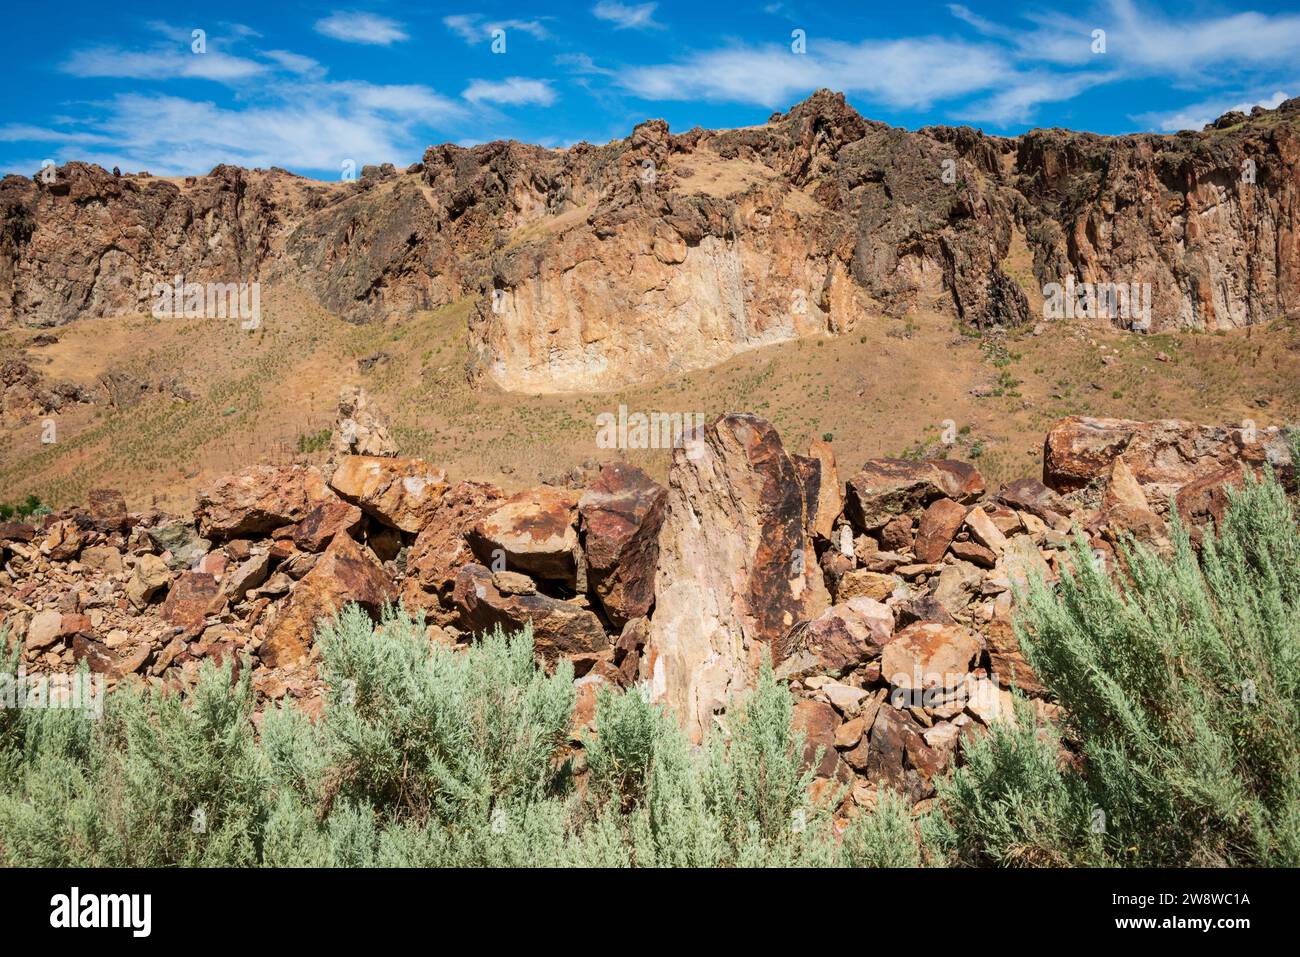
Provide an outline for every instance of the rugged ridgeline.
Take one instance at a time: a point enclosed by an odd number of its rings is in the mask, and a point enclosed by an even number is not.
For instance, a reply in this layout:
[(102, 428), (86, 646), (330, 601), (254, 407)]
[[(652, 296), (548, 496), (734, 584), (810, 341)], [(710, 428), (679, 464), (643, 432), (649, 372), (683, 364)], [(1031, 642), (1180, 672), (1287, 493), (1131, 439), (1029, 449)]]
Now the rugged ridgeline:
[(846, 331), (868, 309), (896, 315), (929, 305), (952, 310), (967, 325), (1018, 324), (1040, 314), (1044, 284), (1065, 281), (1151, 285), (1150, 328), (1240, 326), (1295, 314), (1300, 295), (1300, 99), (1251, 115), (1229, 114), (1202, 132), (1115, 138), (1044, 129), (1011, 140), (943, 126), (911, 132), (862, 119), (840, 96), (824, 90), (758, 128), (671, 134), (663, 121), (643, 122), (626, 140), (554, 150), (512, 142), (432, 148), (409, 170), (367, 166), (357, 182), (324, 184), (283, 172), (222, 167), (181, 180), (118, 175), (73, 162), (46, 178), (6, 177), (0, 185), (0, 321), (50, 327), (82, 317), (148, 312), (155, 281), (295, 283), (348, 321), (366, 322), (471, 298), (469, 373), (513, 390), (552, 392), (620, 386), (711, 365), (749, 348), (809, 335)]
[(248, 467), (203, 492), (192, 519), (127, 512), (120, 494), (96, 491), (86, 508), (64, 510), (32, 524), (0, 523), (0, 627), (20, 641), (26, 674), (67, 673), (83, 663), (111, 684), (144, 681), (180, 690), (193, 685), (202, 661), (233, 659), (251, 672), (260, 705), (288, 698), (315, 715), (322, 704), (313, 626), (351, 601), (375, 615), (390, 601), (427, 616), (429, 640), (463, 646), (487, 628), (532, 625), (538, 659), (573, 662), (579, 694), (573, 744), (589, 729), (597, 689), (641, 687), (671, 706), (694, 740), (727, 717), (768, 657), (797, 696), (796, 714), (821, 780), (853, 782), (850, 799), (866, 806), (883, 784), (925, 801), (934, 776), (961, 759), (963, 743), (1000, 717), (1013, 721), (1009, 688), (1019, 687), (1048, 719), (1054, 708), (1022, 656), (1010, 623), (1013, 584), (1036, 572), (1051, 581), (1072, 561), (1066, 546), (1074, 525), (1090, 539), (1095, 561), (1109, 562), (1125, 532), (1167, 548), (1170, 507), (1194, 529), (1222, 516), (1228, 488), (1268, 463), (1294, 478), (1284, 435), (1179, 423), (1075, 418), (1060, 421), (1046, 438), (1043, 481), (1024, 479), (990, 490), (975, 466), (953, 460), (876, 460), (840, 475), (830, 444), (818, 442), (804, 456), (786, 449), (770, 424), (750, 414), (728, 414), (683, 439), (664, 489), (633, 466), (610, 462), (584, 491), (541, 486), (508, 497), (494, 485), (453, 480), (423, 460), (398, 456), (382, 420), (361, 393), (344, 394), (328, 466)]

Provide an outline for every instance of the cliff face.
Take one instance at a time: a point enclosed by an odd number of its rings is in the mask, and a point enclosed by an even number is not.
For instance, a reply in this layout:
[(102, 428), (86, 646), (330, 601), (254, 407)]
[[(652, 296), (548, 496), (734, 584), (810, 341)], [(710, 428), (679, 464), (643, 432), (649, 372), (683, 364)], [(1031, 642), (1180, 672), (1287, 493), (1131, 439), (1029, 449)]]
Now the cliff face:
[(517, 391), (548, 392), (611, 388), (711, 365), (760, 345), (849, 330), (866, 311), (902, 316), (922, 306), (948, 309), (969, 325), (1019, 324), (1042, 314), (1042, 287), (1048, 283), (1149, 284), (1150, 317), (1115, 316), (1117, 324), (1149, 328), (1242, 326), (1296, 313), (1300, 299), (1300, 99), (1250, 117), (1230, 115), (1204, 132), (1110, 138), (1045, 129), (1011, 140), (943, 126), (909, 132), (862, 119), (838, 94), (822, 91), (758, 128), (671, 134), (662, 120), (643, 123), (626, 140), (554, 151), (508, 141), (464, 149), (444, 144), (405, 172), (368, 166), (358, 182), (322, 184), (284, 172), (225, 168), (182, 180), (116, 175), (79, 162), (59, 168), (52, 182), (9, 176), (0, 183), (0, 321), (50, 327), (79, 318), (149, 311), (153, 282), (293, 282), (312, 292), (328, 310), (357, 323), (471, 299), (469, 374)]

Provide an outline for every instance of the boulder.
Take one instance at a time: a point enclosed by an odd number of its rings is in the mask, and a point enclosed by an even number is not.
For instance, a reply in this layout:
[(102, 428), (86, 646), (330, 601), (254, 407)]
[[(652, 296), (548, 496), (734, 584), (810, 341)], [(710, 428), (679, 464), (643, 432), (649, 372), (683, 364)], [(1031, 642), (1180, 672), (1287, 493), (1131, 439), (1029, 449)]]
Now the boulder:
[(1270, 461), (1275, 467), (1290, 464), (1290, 454), (1285, 435), (1278, 429), (1251, 430), (1197, 425), (1179, 420), (1142, 421), (1111, 418), (1069, 417), (1055, 424), (1046, 438), (1044, 448), (1043, 482), (1059, 493), (1081, 488), (1110, 473), (1113, 461), (1122, 453), (1139, 486), (1158, 501), (1165, 501), (1187, 483), (1238, 462), (1257, 467)]
[(361, 387), (349, 384), (340, 390), (336, 423), (331, 436), (330, 455), (331, 463), (336, 466), (338, 461), (347, 456), (390, 457), (397, 455), (397, 447), (388, 430), (386, 419), (373, 403), (367, 392)]
[(304, 552), (322, 552), (338, 533), (352, 534), (361, 523), (363, 513), (359, 507), (334, 495), (315, 505), (293, 529), (292, 538), (296, 546)]
[(338, 459), (329, 486), (341, 496), (381, 523), (404, 532), (417, 533), (426, 527), (436, 511), (447, 488), (445, 471), (432, 466), (419, 458), (349, 455)]
[(108, 533), (126, 531), (129, 527), (128, 514), (124, 497), (121, 492), (113, 489), (98, 488), (89, 490), (87, 496), (87, 511), (92, 527), (101, 532)]
[(1070, 508), (1058, 495), (1037, 479), (1023, 478), (1008, 483), (1001, 488), (996, 495), (997, 500), (1011, 508), (1034, 515), (1050, 527), (1056, 527), (1061, 520), (1069, 516)]
[(173, 583), (159, 611), (160, 618), (178, 630), (177, 634), (187, 638), (195, 637), (203, 631), (206, 618), (211, 614), (219, 613), (224, 601), (216, 578), (209, 574), (188, 570), (181, 573)]
[(479, 634), (498, 626), (508, 632), (516, 631), (531, 622), (535, 649), (539, 657), (552, 664), (564, 655), (605, 650), (610, 643), (598, 618), (588, 609), (535, 592), (530, 594), (506, 593), (499, 588), (495, 575), (481, 564), (467, 564), (459, 570), (453, 592), (453, 600), (459, 614), (459, 626)]
[(170, 556), (166, 560), (169, 567), (175, 570), (192, 568), (196, 567), (211, 547), (211, 542), (201, 537), (192, 525), (179, 522), (173, 522), (146, 529), (146, 533), (153, 545)]
[(280, 527), (300, 521), (315, 503), (326, 497), (328, 492), (321, 474), (314, 467), (257, 465), (247, 467), (218, 481), (200, 494), (195, 516), (199, 536), (214, 540), (264, 535)]
[(855, 598), (851, 602), (835, 605), (795, 633), (786, 654), (792, 656), (801, 652), (808, 652), (815, 673), (840, 676), (878, 655), (893, 636), (894, 620), (893, 612), (884, 604), (865, 598)]
[(917, 560), (923, 562), (939, 562), (953, 540), (965, 518), (967, 508), (951, 499), (944, 497), (933, 501), (921, 515), (913, 549)]
[(659, 553), (658, 539), (666, 511), (667, 491), (634, 466), (616, 462), (604, 465), (597, 479), (580, 498), (578, 505), (582, 538), (587, 564), (588, 585), (595, 594), (611, 623), (620, 628), (630, 619), (646, 616), (654, 603), (654, 579)]
[(337, 614), (347, 604), (356, 602), (373, 617), (377, 617), (384, 604), (393, 600), (394, 592), (388, 577), (382, 568), (366, 550), (345, 533), (339, 533), (322, 554), (309, 573), (293, 587), (268, 630), (259, 652), (262, 662), (271, 667), (286, 667), (305, 657), (311, 649), (317, 624), (320, 620)]
[(918, 515), (932, 501), (945, 497), (964, 503), (975, 502), (984, 491), (983, 478), (974, 466), (954, 460), (938, 460), (916, 461), (901, 459), (875, 459), (867, 462), (860, 471), (848, 480), (844, 513), (860, 532), (873, 532), (882, 528), (899, 515)]
[(843, 501), (833, 448), (830, 443), (823, 440), (813, 440), (810, 444), (807, 456), (796, 457), (804, 487), (809, 519), (808, 531), (811, 535), (829, 540), (832, 536), (836, 522), (843, 510)]
[(830, 604), (808, 529), (808, 508), (799, 469), (768, 422), (754, 415), (730, 414), (687, 436), (675, 450), (669, 476), (668, 513), (660, 539), (660, 556), (656, 579), (656, 603), (646, 655), (652, 695), (674, 707), (691, 739), (697, 743), (734, 694), (751, 686), (762, 658), (780, 651), (779, 645), (796, 623), (817, 618)]
[(834, 708), (826, 702), (805, 699), (796, 701), (793, 708), (792, 729), (796, 734), (802, 732), (804, 738), (803, 751), (803, 769), (812, 768), (817, 777), (830, 778), (836, 775), (840, 760), (836, 747), (836, 731), (840, 724), (840, 719)]
[(578, 497), (573, 491), (543, 484), (516, 494), (482, 517), (467, 534), (469, 544), (480, 560), (494, 570), (506, 569), (525, 572), (539, 578), (561, 582), (572, 588), (576, 586), (580, 549), (576, 525)]
[(1101, 520), (1114, 537), (1127, 533), (1139, 539), (1153, 541), (1164, 538), (1166, 529), (1163, 521), (1151, 508), (1147, 498), (1121, 454), (1113, 460), (1107, 485), (1102, 502)]
[(424, 529), (420, 532), (410, 550), (407, 560), (408, 572), (412, 572), (423, 589), (439, 594), (448, 594), (454, 585), (459, 569), (477, 560), (464, 536), (485, 515), (496, 508), (506, 498), (497, 486), (485, 483), (462, 481), (448, 489)]
[(1228, 494), (1230, 489), (1238, 490), (1244, 486), (1249, 468), (1241, 463), (1235, 463), (1204, 475), (1184, 485), (1176, 495), (1175, 506), (1178, 514), (1184, 523), (1195, 530), (1211, 521), (1217, 527), (1221, 525), (1229, 503)]
[(150, 554), (142, 554), (138, 559), (126, 587), (127, 598), (135, 608), (142, 609), (154, 598), (157, 593), (171, 581), (171, 573), (160, 557)]
[(919, 622), (906, 626), (884, 648), (881, 666), (883, 678), (893, 687), (907, 692), (950, 691), (962, 685), (980, 650), (980, 641), (962, 625)]

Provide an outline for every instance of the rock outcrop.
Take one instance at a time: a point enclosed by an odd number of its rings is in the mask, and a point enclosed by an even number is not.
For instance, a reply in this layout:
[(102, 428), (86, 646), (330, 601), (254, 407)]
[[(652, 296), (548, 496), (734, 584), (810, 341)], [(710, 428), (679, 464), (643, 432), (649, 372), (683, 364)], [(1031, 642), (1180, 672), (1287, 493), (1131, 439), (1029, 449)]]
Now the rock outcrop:
[(1095, 318), (1107, 292), (1137, 286), (1137, 300), (1102, 320), (1143, 329), (1238, 327), (1296, 314), (1299, 291), (1300, 100), (1198, 133), (1108, 137), (1041, 129), (1011, 140), (947, 126), (908, 131), (862, 119), (838, 94), (822, 90), (757, 128), (672, 134), (661, 119), (641, 123), (623, 141), (553, 150), (513, 142), (431, 147), (410, 171), (370, 173), (353, 182), (316, 183), (277, 169), (247, 171), (224, 165), (179, 183), (71, 161), (47, 178), (8, 176), (0, 183), (0, 322), (52, 327), (75, 319), (150, 311), (156, 283), (285, 283), (306, 289), (327, 309), (349, 321), (365, 323), (468, 300), (468, 375), (532, 393), (613, 388), (706, 367), (758, 346), (850, 331), (863, 312), (900, 316), (922, 307), (944, 308), (970, 326), (1015, 325), (1042, 314), (1049, 285), (1083, 290), (1084, 315)]
[(1046, 483), (1024, 478), (989, 492), (975, 466), (949, 460), (873, 460), (839, 486), (829, 445), (804, 458), (787, 452), (773, 426), (755, 415), (729, 414), (686, 436), (675, 452), (666, 490), (626, 464), (608, 462), (582, 491), (542, 486), (508, 496), (491, 484), (444, 481), (440, 470), (415, 458), (343, 455), (331, 490), (315, 468), (250, 466), (206, 489), (190, 522), (156, 512), (129, 513), (120, 494), (97, 488), (86, 504), (29, 521), (0, 522), (0, 631), (18, 641), (27, 674), (69, 673), (83, 664), (110, 684), (145, 683), (176, 691), (194, 686), (202, 661), (232, 661), (249, 672), (260, 710), (289, 697), (313, 715), (321, 706), (318, 625), (353, 601), (373, 617), (399, 598), (408, 613), (425, 615), (429, 640), (464, 647), (487, 631), (531, 629), (536, 657), (547, 668), (572, 665), (580, 704), (574, 731), (590, 732), (596, 689), (640, 688), (669, 706), (696, 742), (745, 698), (766, 658), (796, 698), (794, 713), (818, 787), (849, 785), (846, 808), (871, 806), (880, 788), (896, 789), (915, 804), (934, 796), (934, 783), (996, 721), (1016, 721), (1011, 689), (1027, 697), (1038, 721), (1057, 720), (1057, 711), (1019, 643), (1014, 622), (1013, 591), (1035, 576), (1050, 584), (1071, 568), (1073, 532), (1104, 556), (1128, 533), (1166, 547), (1171, 501), (1200, 542), (1204, 524), (1221, 519), (1228, 491), (1268, 462), (1290, 475), (1291, 464), (1279, 437), (1184, 423), (1065, 419), (1051, 429)]

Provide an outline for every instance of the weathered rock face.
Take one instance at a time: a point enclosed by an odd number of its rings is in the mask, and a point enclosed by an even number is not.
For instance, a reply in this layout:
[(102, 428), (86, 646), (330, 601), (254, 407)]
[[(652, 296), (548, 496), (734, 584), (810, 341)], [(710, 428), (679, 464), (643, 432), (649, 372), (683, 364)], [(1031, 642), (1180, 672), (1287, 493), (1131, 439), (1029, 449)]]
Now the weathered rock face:
[(370, 456), (396, 456), (397, 447), (388, 430), (387, 423), (364, 389), (354, 385), (348, 385), (341, 389), (338, 402), (338, 416), (331, 436), (330, 457), (332, 463), (347, 455)]
[(267, 533), (279, 527), (299, 522), (315, 504), (331, 496), (318, 470), (312, 467), (292, 466), (285, 467), (251, 466), (218, 481), (200, 495), (195, 514), (199, 534), (206, 538), (222, 539)]
[(597, 479), (582, 495), (578, 504), (589, 584), (612, 623), (620, 628), (629, 620), (648, 615), (654, 603), (654, 582), (659, 553), (658, 539), (664, 518), (667, 496), (665, 489), (636, 467), (622, 463), (610, 463), (603, 467)]
[(445, 471), (416, 458), (356, 455), (339, 458), (330, 481), (331, 488), (346, 500), (355, 504), (369, 515), (386, 525), (407, 532), (416, 533), (426, 526), (431, 515), (436, 511), (447, 486)]
[(526, 593), (501, 577), (512, 573), (493, 573), (481, 565), (468, 564), (458, 572), (453, 595), (461, 626), (477, 634), (499, 625), (508, 632), (517, 630), (527, 623), (532, 624), (535, 650), (539, 656), (552, 663), (564, 654), (600, 651), (608, 647), (609, 641), (597, 616), (588, 609), (535, 592)]
[(578, 496), (569, 490), (547, 485), (517, 493), (479, 520), (469, 532), (468, 539), (478, 557), (495, 570), (516, 570), (575, 586), (580, 554), (577, 527)]
[(797, 623), (815, 618), (830, 605), (807, 529), (807, 505), (798, 468), (770, 424), (754, 415), (729, 414), (687, 439), (675, 452), (669, 477), (668, 516), (661, 534), (655, 608), (646, 652), (652, 693), (673, 705), (692, 738), (697, 741), (733, 695), (749, 687), (763, 655), (771, 654), (778, 663), (785, 653), (783, 642)]
[(859, 531), (868, 532), (877, 531), (899, 516), (919, 514), (930, 502), (945, 497), (961, 502), (973, 502), (984, 492), (984, 482), (977, 469), (966, 463), (949, 460), (914, 461), (899, 459), (879, 459), (869, 461), (847, 483), (844, 513)]
[[(120, 177), (81, 162), (59, 167), (52, 182), (10, 175), (0, 182), (0, 321), (52, 326), (78, 318), (147, 311), (157, 281), (294, 283), (349, 322), (383, 319), (474, 297), (469, 326), (470, 373), (508, 389), (551, 392), (612, 388), (708, 366), (760, 345), (847, 331), (867, 309), (898, 315), (931, 304), (949, 308), (965, 323), (1014, 325), (1030, 319), (1047, 283), (1150, 284), (1149, 328), (1239, 326), (1295, 314), (1300, 297), (1300, 256), (1295, 241), (1300, 175), (1300, 100), (1230, 126), (1194, 134), (1101, 137), (1049, 129), (1010, 139), (942, 126), (911, 132), (862, 119), (838, 94), (822, 90), (758, 128), (671, 134), (663, 120), (643, 122), (623, 141), (553, 150), (511, 142), (430, 148), (418, 166), (346, 183), (315, 183), (275, 169), (247, 171), (223, 166), (179, 184), (145, 176)], [(1026, 289), (1004, 267), (1014, 255), (1034, 266)], [(1254, 164), (1253, 183), (1241, 175), (1247, 160)]]
[(462, 481), (448, 489), (429, 521), (413, 543), (408, 559), (408, 567), (423, 588), (436, 593), (446, 593), (451, 589), (460, 569), (476, 560), (465, 536), (483, 516), (496, 508), (506, 497), (496, 485)]
[(304, 657), (310, 651), (316, 626), (320, 620), (338, 613), (348, 603), (355, 602), (376, 618), (383, 605), (394, 598), (394, 590), (381, 566), (348, 535), (340, 533), (320, 557), (309, 573), (295, 585), (285, 606), (281, 608), (259, 651), (262, 662), (272, 667), (286, 667)]
[(1291, 463), (1285, 435), (1279, 429), (1248, 430), (1196, 425), (1178, 420), (1142, 421), (1108, 418), (1069, 417), (1058, 422), (1048, 434), (1044, 446), (1043, 483), (1059, 492), (1079, 489), (1110, 473), (1114, 460), (1122, 454), (1129, 470), (1148, 496), (1163, 501), (1187, 483), (1238, 462), (1259, 467), (1267, 461), (1277, 466)]

